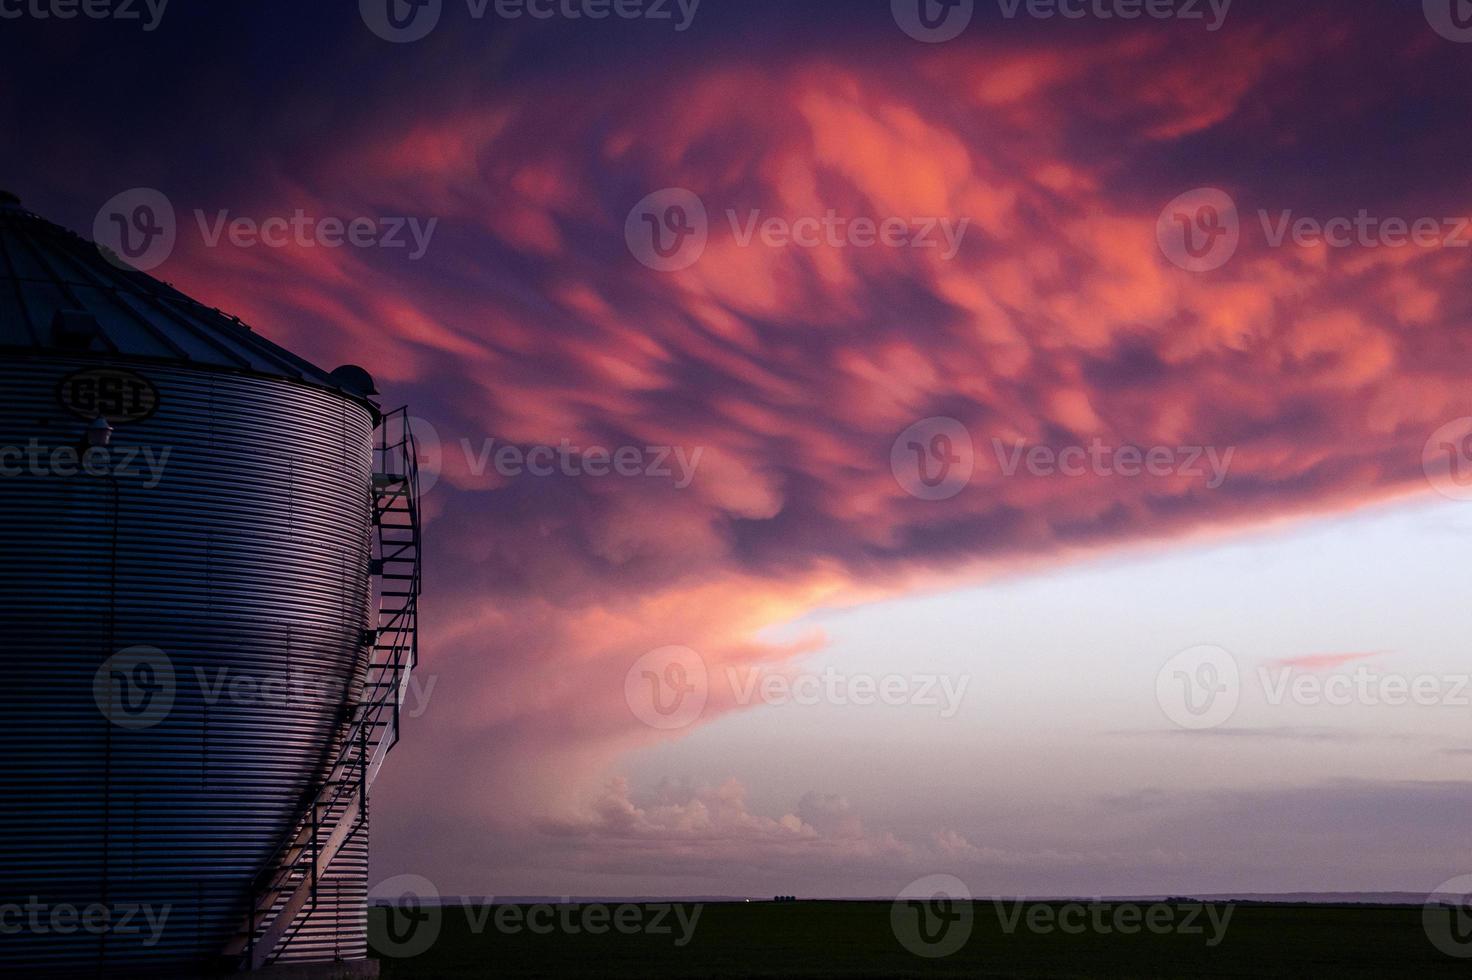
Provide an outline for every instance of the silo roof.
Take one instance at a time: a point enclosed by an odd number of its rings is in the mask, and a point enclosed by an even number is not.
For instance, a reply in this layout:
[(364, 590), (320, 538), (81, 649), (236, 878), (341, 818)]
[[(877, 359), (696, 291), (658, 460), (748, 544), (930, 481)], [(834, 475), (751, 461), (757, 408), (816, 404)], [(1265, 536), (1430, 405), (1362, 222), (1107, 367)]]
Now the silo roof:
[(365, 400), (372, 392), (360, 390), (365, 374), (327, 371), (260, 336), (240, 320), (189, 297), (178, 290), (105, 254), (97, 244), (25, 210), (15, 196), (0, 190), (0, 350), (63, 352), (156, 361), (290, 379), (325, 387)]

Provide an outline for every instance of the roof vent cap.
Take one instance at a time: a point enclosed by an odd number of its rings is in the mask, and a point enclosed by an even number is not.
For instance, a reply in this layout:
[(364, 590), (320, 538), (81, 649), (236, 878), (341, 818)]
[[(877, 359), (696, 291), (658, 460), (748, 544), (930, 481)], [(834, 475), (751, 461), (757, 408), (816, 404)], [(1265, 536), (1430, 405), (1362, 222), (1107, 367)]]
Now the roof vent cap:
[(68, 350), (89, 351), (103, 348), (100, 325), (93, 314), (85, 311), (61, 309), (56, 311), (51, 324), (52, 340), (57, 347)]
[(369, 372), (358, 366), (349, 364), (341, 366), (331, 372), (330, 376), (331, 380), (344, 390), (350, 393), (366, 397), (378, 394), (374, 380)]

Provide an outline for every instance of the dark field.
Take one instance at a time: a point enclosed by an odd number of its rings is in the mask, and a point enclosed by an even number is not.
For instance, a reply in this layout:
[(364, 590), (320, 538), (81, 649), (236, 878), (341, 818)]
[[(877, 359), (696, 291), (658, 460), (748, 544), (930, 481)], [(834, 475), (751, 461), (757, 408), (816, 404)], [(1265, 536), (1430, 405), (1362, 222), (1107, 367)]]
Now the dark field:
[[(693, 930), (685, 930), (672, 913), (663, 918), (666, 934), (587, 934), (577, 920), (589, 906), (568, 906), (576, 933), (557, 923), (549, 934), (536, 934), (513, 922), (510, 930), (497, 930), (493, 911), (455, 906), (442, 908), (437, 937), (427, 951), (413, 957), (381, 959), (384, 978), (493, 977), (921, 977), (1321, 977), (1468, 976), (1472, 961), (1454, 959), (1438, 951), (1426, 936), (1420, 907), (1236, 905), (1219, 944), (1209, 949), (1206, 943), (1218, 932), (1204, 914), (1192, 916), (1190, 904), (1171, 905), (1167, 914), (1193, 932), (1150, 933), (1030, 931), (1024, 917), (1009, 934), (1002, 918), (1013, 919), (1016, 906), (982, 901), (972, 905), (973, 923), (966, 945), (945, 958), (923, 959), (904, 948), (891, 924), (891, 902), (796, 902), (704, 904)], [(435, 933), (432, 919), (417, 937), (400, 922), (395, 934), (406, 946)], [(369, 933), (383, 946), (386, 911), (374, 908)], [(636, 915), (653, 925), (657, 906), (644, 906)], [(1061, 906), (1051, 902), (1038, 915), (1050, 920)], [(687, 931), (691, 938), (682, 948), (675, 944)], [(526, 906), (505, 915), (524, 916)], [(1106, 924), (1117, 906), (1107, 905)]]

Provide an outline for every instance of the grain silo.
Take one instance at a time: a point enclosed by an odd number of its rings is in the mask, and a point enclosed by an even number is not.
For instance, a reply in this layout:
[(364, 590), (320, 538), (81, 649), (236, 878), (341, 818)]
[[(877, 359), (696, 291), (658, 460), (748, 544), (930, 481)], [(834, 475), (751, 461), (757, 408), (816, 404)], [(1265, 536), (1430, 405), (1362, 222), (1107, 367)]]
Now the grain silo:
[(0, 767), (0, 972), (7, 975), (190, 975), (294, 964), (326, 964), (324, 975), (367, 975), (366, 906), (369, 786), (398, 735), (399, 710), (416, 657), (420, 561), (415, 451), (405, 412), (382, 413), (369, 374), (353, 366), (325, 372), (26, 209), (7, 193), (0, 196), (0, 612), (7, 640)]

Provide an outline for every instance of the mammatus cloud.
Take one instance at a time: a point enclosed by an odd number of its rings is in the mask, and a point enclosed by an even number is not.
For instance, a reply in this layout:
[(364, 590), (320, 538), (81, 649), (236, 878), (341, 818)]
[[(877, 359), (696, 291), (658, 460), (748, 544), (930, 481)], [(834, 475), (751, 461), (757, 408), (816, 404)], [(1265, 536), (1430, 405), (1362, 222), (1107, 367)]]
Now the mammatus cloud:
[[(363, 362), (434, 427), (438, 481), (427, 501), (431, 566), (426, 668), (448, 679), (388, 785), (389, 812), (443, 780), (433, 757), (453, 751), (471, 774), (442, 804), (453, 818), (540, 821), (572, 845), (662, 838), (711, 854), (723, 836), (774, 854), (925, 857), (922, 847), (836, 820), (817, 799), (784, 816), (754, 817), (730, 784), (636, 805), (621, 784), (596, 800), (592, 819), (546, 823), (544, 813), (589, 795), (583, 778), (620, 750), (658, 738), (623, 703), (623, 674), (641, 653), (673, 643), (694, 648), (714, 666), (781, 661), (813, 649), (821, 638), (782, 647), (754, 637), (820, 606), (867, 601), (946, 576), (980, 576), (1136, 541), (1158, 541), (1354, 506), (1425, 489), (1420, 457), (1429, 433), (1472, 410), (1467, 253), (1450, 247), (1376, 248), (1271, 244), (1257, 210), (1380, 207), (1388, 213), (1454, 215), (1472, 212), (1466, 187), (1364, 187), (1352, 172), (1322, 174), (1319, 188), (1216, 162), (1214, 147), (1245, 142), (1269, 152), (1375, 107), (1371, 82), (1343, 88), (1311, 82), (1306, 63), (1334, 66), (1372, 39), (1390, 72), (1415, 74), (1421, 37), (1364, 38), (1350, 25), (1311, 15), (1267, 32), (1250, 25), (1190, 39), (1140, 31), (1086, 44), (1054, 37), (896, 50), (882, 62), (854, 51), (775, 52), (759, 66), (734, 56), (625, 71), (616, 107), (595, 75), (501, 84), (455, 102), (391, 106), (283, 179), (251, 188), (257, 209), (437, 216), (440, 233), (422, 261), (345, 249), (207, 249), (186, 239), (170, 276), (320, 360)], [(510, 476), (484, 464), (485, 439), (520, 447), (678, 447), (701, 458), (688, 487), (654, 477)], [(937, 249), (744, 243), (740, 225), (754, 212), (790, 223), (821, 216), (967, 223), (954, 258)], [(1155, 239), (1162, 207), (1178, 193), (1222, 186), (1241, 212), (1241, 245), (1222, 269), (1195, 274), (1170, 263)], [(698, 194), (711, 218), (705, 252), (688, 268), (663, 274), (642, 266), (625, 246), (625, 220), (636, 201), (667, 186)], [(890, 454), (899, 432), (932, 416), (953, 419), (971, 436), (971, 481), (947, 501), (920, 500), (897, 481)], [(1158, 474), (1130, 475), (1114, 454), (1071, 475), (1017, 460), (1031, 446), (1053, 452), (1158, 448), (1231, 461), (1216, 483), (1180, 464)], [(973, 846), (942, 831), (930, 848)], [(717, 697), (706, 718), (734, 708)]]

